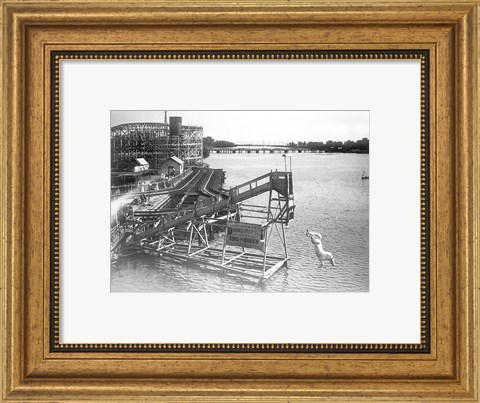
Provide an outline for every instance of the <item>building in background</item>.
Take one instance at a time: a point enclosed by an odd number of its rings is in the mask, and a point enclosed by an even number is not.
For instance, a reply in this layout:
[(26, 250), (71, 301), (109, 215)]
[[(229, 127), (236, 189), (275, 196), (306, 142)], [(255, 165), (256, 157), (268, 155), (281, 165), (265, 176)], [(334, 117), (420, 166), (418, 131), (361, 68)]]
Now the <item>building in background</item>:
[(147, 171), (149, 168), (149, 163), (143, 158), (131, 158), (126, 160), (124, 164), (124, 168), (126, 171), (133, 172), (138, 172)]
[(184, 169), (184, 164), (186, 163), (179, 158), (175, 156), (171, 156), (170, 158), (165, 161), (162, 165), (160, 169), (164, 173), (169, 177), (172, 177), (183, 173)]
[(111, 170), (125, 170), (126, 161), (141, 158), (147, 161), (150, 169), (161, 169), (164, 162), (174, 155), (188, 166), (203, 163), (203, 127), (197, 126), (183, 126), (181, 117), (171, 116), (168, 123), (126, 123), (111, 128)]

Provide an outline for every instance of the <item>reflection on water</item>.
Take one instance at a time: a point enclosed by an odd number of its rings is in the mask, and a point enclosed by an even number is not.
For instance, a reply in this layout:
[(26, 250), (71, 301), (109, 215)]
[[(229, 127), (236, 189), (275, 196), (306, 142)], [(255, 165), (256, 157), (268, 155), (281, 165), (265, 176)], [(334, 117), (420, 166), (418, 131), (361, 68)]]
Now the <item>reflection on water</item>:
[[(167, 262), (160, 257), (140, 254), (120, 258), (111, 271), (111, 292), (350, 292), (367, 292), (369, 287), (369, 182), (360, 180), (364, 170), (368, 173), (369, 156), (364, 154), (292, 154), (295, 207), (295, 218), (286, 230), (289, 256), (288, 267), (280, 270), (261, 287), (255, 287), (250, 281), (220, 275), (196, 264), (182, 264)], [(226, 172), (226, 187), (235, 186), (275, 169), (284, 170), (284, 158), (279, 154), (213, 154), (205, 161), (213, 168), (223, 168)], [(305, 234), (307, 229), (321, 233), (323, 237), (323, 248), (335, 256), (336, 266), (332, 268), (327, 261), (324, 268), (320, 267), (313, 246)], [(273, 253), (281, 253), (282, 247), (275, 241), (268, 249)], [(267, 194), (256, 197), (255, 202), (266, 204)], [(222, 240), (217, 238), (216, 243), (221, 244)]]

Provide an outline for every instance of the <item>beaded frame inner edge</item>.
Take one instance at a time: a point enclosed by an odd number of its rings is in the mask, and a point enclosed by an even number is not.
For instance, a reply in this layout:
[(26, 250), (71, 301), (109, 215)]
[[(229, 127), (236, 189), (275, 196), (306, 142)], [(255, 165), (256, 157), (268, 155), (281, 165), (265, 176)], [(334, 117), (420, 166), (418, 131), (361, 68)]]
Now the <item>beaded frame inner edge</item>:
[[(51, 185), (51, 216), (50, 233), (51, 245), (50, 270), (50, 351), (55, 352), (228, 352), (321, 353), (430, 353), (430, 291), (429, 248), (429, 85), (429, 50), (381, 50), (269, 51), (264, 51), (51, 51), (51, 58), (50, 87), (51, 119)], [(287, 343), (120, 343), (60, 343), (60, 195), (60, 74), (60, 64), (62, 60), (83, 60), (213, 60), (380, 60), (420, 60), (421, 67), (420, 110), (420, 156), (420, 228), (421, 232), (420, 259), (420, 316), (420, 344), (377, 344)]]

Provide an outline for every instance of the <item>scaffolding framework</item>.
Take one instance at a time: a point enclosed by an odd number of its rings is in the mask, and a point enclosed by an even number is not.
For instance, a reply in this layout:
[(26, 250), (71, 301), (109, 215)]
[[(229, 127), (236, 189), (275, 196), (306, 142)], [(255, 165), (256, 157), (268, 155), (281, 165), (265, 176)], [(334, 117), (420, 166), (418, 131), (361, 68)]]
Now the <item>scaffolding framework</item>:
[(111, 128), (111, 165), (112, 169), (121, 169), (124, 162), (132, 158), (142, 158), (146, 159), (152, 169), (159, 169), (164, 161), (166, 161), (171, 155), (175, 155), (184, 161), (188, 165), (192, 165), (203, 162), (203, 128), (199, 126), (182, 126), (181, 136), (170, 136), (170, 128), (169, 124), (161, 123), (126, 123)]
[[(126, 242), (134, 249), (171, 258), (189, 260), (215, 268), (224, 273), (233, 273), (240, 276), (246, 276), (254, 280), (255, 284), (260, 284), (285, 265), (289, 258), (285, 228), (294, 217), (295, 206), (293, 192), (292, 173), (274, 171), (256, 178), (229, 190), (227, 199), (216, 200), (215, 198), (203, 205), (196, 205), (191, 209), (175, 211), (172, 216), (164, 216), (156, 224), (147, 223)], [(254, 232), (262, 235), (242, 235), (243, 241), (227, 241), (228, 229), (244, 225), (252, 227)], [(224, 232), (223, 247), (216, 248), (208, 241), (214, 227)], [(247, 204), (245, 201), (266, 192), (268, 196), (267, 204)], [(277, 250), (275, 255), (271, 255), (269, 247), (273, 238), (278, 238), (282, 251)], [(258, 242), (257, 246), (253, 246), (252, 240)]]

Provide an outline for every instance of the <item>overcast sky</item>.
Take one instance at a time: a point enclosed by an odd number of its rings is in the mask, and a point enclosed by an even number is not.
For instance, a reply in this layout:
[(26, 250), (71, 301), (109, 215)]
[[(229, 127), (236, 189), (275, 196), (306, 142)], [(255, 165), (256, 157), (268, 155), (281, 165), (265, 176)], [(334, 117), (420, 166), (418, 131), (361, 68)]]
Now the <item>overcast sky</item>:
[[(217, 140), (225, 140), (237, 143), (253, 142), (258, 143), (267, 142), (271, 144), (304, 141), (321, 141), (334, 140), (341, 141), (361, 139), (365, 137), (369, 138), (369, 111), (167, 111), (168, 116), (181, 116), (183, 125), (203, 126), (203, 137), (210, 136)], [(164, 111), (111, 111), (111, 127), (126, 123), (141, 122), (164, 122)]]

